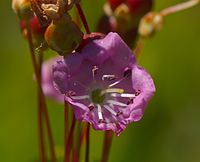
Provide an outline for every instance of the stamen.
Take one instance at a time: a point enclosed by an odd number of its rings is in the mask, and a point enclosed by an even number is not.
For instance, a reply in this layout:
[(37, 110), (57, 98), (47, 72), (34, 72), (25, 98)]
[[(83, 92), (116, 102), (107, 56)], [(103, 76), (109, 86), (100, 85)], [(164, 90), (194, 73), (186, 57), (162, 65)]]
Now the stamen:
[(126, 106), (128, 105), (121, 102), (113, 100), (107, 100), (106, 102), (110, 104), (124, 107), (128, 107)]
[(98, 111), (97, 109), (98, 112), (98, 116), (100, 121), (101, 120), (102, 122), (103, 118), (102, 109), (100, 105), (98, 103), (97, 106)]
[(133, 98), (129, 98), (128, 103), (127, 101), (127, 105), (133, 104), (134, 100)]
[(116, 76), (114, 75), (103, 75), (102, 80), (105, 81), (105, 80), (112, 81), (116, 79)]
[(131, 69), (127, 67), (126, 69), (125, 67), (124, 74), (125, 79), (126, 78), (131, 76), (132, 72), (132, 70)]
[(94, 66), (92, 70), (93, 80), (96, 81), (95, 76), (97, 74), (97, 70), (100, 69), (96, 66)]
[(95, 107), (93, 104), (90, 104), (88, 107), (91, 112)]
[(112, 108), (107, 105), (104, 105), (104, 106), (109, 112), (115, 116), (117, 116), (117, 114)]
[(108, 86), (109, 88), (114, 86), (118, 84), (126, 78), (123, 78), (113, 83)]
[(133, 98), (137, 96), (135, 94), (131, 94), (121, 93), (123, 94), (115, 93), (114, 93), (109, 94), (113, 97), (118, 97), (129, 98)]
[(124, 93), (124, 90), (119, 88), (107, 88), (109, 89), (102, 90), (100, 95), (103, 95), (107, 93), (121, 93), (119, 94)]
[(76, 100), (80, 100), (89, 99), (91, 97), (89, 95), (86, 95), (82, 96), (71, 96), (72, 99)]

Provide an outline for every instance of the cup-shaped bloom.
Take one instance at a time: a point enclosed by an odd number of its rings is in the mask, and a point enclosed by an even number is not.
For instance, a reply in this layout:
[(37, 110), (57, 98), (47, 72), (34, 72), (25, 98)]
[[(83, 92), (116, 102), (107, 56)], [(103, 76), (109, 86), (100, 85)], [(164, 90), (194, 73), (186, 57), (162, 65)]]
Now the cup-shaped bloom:
[(132, 52), (117, 33), (112, 33), (112, 32), (103, 38), (91, 41), (79, 52), (74, 52), (65, 59), (57, 61), (53, 67), (53, 75), (56, 88), (63, 94), (65, 94), (66, 101), (70, 104), (73, 109), (77, 119), (91, 123), (94, 129), (99, 130), (113, 130), (118, 135), (124, 130), (129, 123), (139, 121), (143, 115), (148, 102), (155, 92), (155, 87), (151, 76), (142, 68), (137, 65), (135, 58)]
[(53, 58), (52, 58), (46, 61), (42, 64), (42, 88), (45, 95), (46, 96), (60, 103), (63, 103), (64, 101), (64, 95), (60, 93), (54, 88), (53, 82), (53, 78), (52, 67), (55, 61), (59, 60), (60, 59), (62, 58), (60, 57), (55, 57)]

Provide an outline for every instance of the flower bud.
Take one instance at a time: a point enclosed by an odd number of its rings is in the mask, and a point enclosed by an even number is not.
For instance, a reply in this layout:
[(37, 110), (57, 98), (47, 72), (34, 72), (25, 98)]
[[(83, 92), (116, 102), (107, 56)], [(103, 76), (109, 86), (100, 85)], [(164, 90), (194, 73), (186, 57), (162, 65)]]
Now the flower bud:
[(125, 0), (108, 0), (108, 2), (110, 5), (110, 6), (113, 11), (121, 4), (125, 2)]
[(163, 25), (163, 18), (161, 14), (152, 12), (148, 14), (143, 17), (140, 23), (139, 28), (139, 34), (144, 37), (148, 37), (152, 35), (157, 31), (161, 29)]
[(98, 31), (102, 32), (102, 33), (106, 34), (111, 31), (117, 32), (130, 47), (132, 47), (137, 37), (137, 33), (140, 20), (144, 15), (152, 9), (153, 4), (153, 0), (107, 0), (107, 2), (109, 2), (104, 5), (104, 10), (105, 14), (100, 20), (97, 27)]
[(28, 0), (13, 0), (12, 3), (12, 7), (14, 11), (19, 17), (21, 20), (28, 20), (33, 16), (33, 12), (31, 10), (30, 1)]
[(147, 12), (151, 10), (153, 4), (153, 0), (108, 0), (108, 4), (109, 3), (112, 10), (115, 11), (119, 6), (123, 4), (127, 5), (127, 6), (132, 14), (143, 14), (143, 15)]
[(82, 41), (83, 37), (83, 34), (79, 28), (71, 19), (72, 18), (68, 16), (70, 15), (64, 15), (62, 18), (56, 21), (54, 21), (50, 24), (46, 30), (45, 35), (45, 39), (49, 47), (53, 50), (57, 51), (59, 54), (64, 56), (70, 53), (77, 48)]
[[(44, 44), (44, 36), (45, 30), (46, 28), (41, 26), (37, 17), (38, 16), (33, 16), (35, 17), (32, 17), (29, 21), (30, 26), (33, 37), (33, 39), (35, 47), (37, 47), (41, 45), (42, 44)], [(27, 31), (26, 22), (25, 20), (21, 20), (20, 23), (20, 27), (22, 34), (26, 39), (27, 37)]]

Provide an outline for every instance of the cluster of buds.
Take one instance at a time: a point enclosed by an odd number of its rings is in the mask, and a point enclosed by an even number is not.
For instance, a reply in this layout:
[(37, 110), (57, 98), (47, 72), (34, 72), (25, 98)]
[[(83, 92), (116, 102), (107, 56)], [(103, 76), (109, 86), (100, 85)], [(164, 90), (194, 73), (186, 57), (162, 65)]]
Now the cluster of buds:
[(38, 16), (35, 16), (31, 8), (31, 5), (29, 0), (13, 0), (12, 3), (12, 7), (15, 12), (18, 16), (20, 20), (20, 27), (22, 34), (26, 39), (27, 37), (27, 25), (28, 23), (30, 27), (32, 32), (33, 40), (35, 47), (37, 47), (41, 45), (42, 43), (44, 46), (45, 42), (44, 37), (45, 30), (46, 28), (41, 26), (37, 17)]
[(13, 0), (12, 5), (14, 10), (20, 19), (20, 25), (23, 35), (27, 38), (27, 23), (30, 27), (34, 38), (34, 43), (35, 47), (42, 47), (46, 45), (50, 48), (55, 51), (60, 55), (65, 56), (73, 51), (78, 48), (83, 38), (83, 34), (77, 25), (72, 21), (71, 17), (67, 12), (72, 8), (74, 4), (79, 3), (79, 0), (67, 0), (69, 1), (61, 0)]
[(100, 20), (98, 26), (98, 30), (106, 34), (111, 31), (114, 31), (120, 34), (120, 35), (129, 46), (133, 46), (133, 44), (137, 36), (138, 26), (141, 18), (152, 9), (153, 4), (153, 0), (108, 0), (108, 1), (104, 6), (104, 14)]
[(55, 51), (60, 55), (65, 56), (73, 51), (78, 48), (78, 47), (82, 41), (83, 35), (83, 34), (77, 25), (72, 21), (71, 17), (68, 13), (68, 12), (72, 7), (75, 3), (79, 3), (79, 1), (77, 0), (71, 0), (67, 1), (63, 0), (31, 0), (31, 5), (33, 10), (38, 17), (40, 21), (42, 26), (47, 26), (45, 33), (45, 39), (48, 45), (48, 47)]

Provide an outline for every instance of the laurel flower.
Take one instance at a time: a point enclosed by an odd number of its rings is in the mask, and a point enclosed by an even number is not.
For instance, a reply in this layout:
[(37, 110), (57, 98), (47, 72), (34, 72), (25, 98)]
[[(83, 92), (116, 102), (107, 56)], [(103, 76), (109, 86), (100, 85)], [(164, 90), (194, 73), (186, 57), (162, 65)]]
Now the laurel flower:
[(63, 94), (65, 94), (66, 101), (70, 104), (74, 111), (75, 115), (78, 120), (89, 122), (95, 130), (112, 130), (118, 135), (124, 130), (129, 123), (138, 121), (142, 118), (145, 108), (156, 90), (151, 76), (142, 68), (137, 65), (135, 58), (132, 52), (117, 33), (112, 33), (112, 32), (103, 38), (91, 41), (79, 52), (75, 52), (66, 58), (62, 60), (57, 61), (53, 67), (53, 78), (55, 83), (55, 87)]

